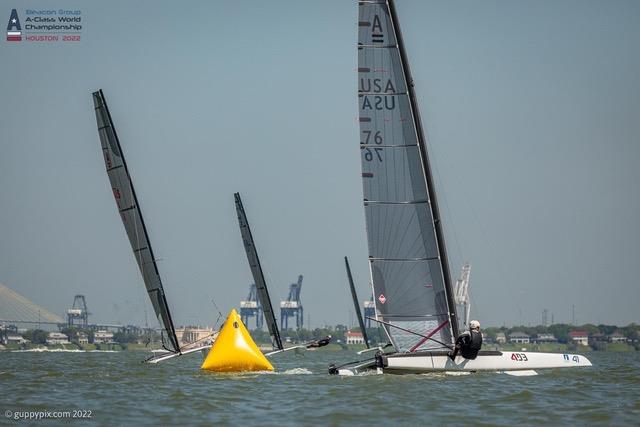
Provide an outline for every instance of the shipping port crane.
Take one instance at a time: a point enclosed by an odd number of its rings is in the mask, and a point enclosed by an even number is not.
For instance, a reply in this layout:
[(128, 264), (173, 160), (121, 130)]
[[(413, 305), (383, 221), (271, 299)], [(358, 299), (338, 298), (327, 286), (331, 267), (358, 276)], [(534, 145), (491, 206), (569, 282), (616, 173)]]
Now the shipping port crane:
[(281, 330), (288, 329), (288, 321), (289, 317), (295, 317), (296, 321), (296, 328), (300, 330), (303, 326), (303, 307), (300, 298), (303, 276), (299, 274), (297, 283), (291, 283), (288, 298), (280, 303), (281, 313)]

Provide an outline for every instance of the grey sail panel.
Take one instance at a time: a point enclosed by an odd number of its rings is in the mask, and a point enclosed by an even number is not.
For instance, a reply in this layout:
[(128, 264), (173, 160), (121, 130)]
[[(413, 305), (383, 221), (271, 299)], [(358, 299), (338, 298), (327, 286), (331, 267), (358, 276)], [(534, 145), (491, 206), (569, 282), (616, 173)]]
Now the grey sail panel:
[(385, 321), (398, 326), (432, 338), (425, 341), (422, 337), (407, 333), (397, 328), (387, 328), (393, 344), (400, 351), (412, 351), (443, 347), (438, 341), (449, 344), (452, 340), (445, 290), (439, 270), (439, 260), (427, 261), (411, 261), (371, 260), (372, 279), (376, 293), (376, 306), (378, 315)]
[(434, 239), (434, 230), (424, 225), (426, 221), (432, 221), (427, 201), (417, 203), (395, 204), (373, 203), (365, 203), (365, 214), (368, 230), (369, 256), (373, 259), (385, 259), (396, 260), (437, 259), (438, 253)]
[(389, 16), (389, 9), (386, 1), (382, 0), (375, 1), (359, 1), (358, 32), (358, 44), (380, 46), (395, 46), (397, 42), (392, 22)]
[(239, 225), (247, 257), (256, 286), (258, 296), (272, 340), (274, 347), (278, 349), (283, 349), (283, 346), (273, 308), (255, 245), (247, 218), (239, 193), (235, 193), (234, 195)]
[(448, 269), (444, 247), (438, 236), (437, 211), (433, 189), (429, 187), (428, 160), (417, 114), (414, 104), (400, 45), (401, 41), (388, 1), (360, 1), (359, 5), (358, 74), (358, 95), (363, 188), (370, 263), (377, 315), (387, 322), (432, 338), (428, 339), (391, 327), (384, 327), (398, 352), (443, 348), (441, 343), (452, 344), (456, 329), (452, 322), (455, 312), (448, 302)]
[(364, 195), (367, 201), (401, 202), (410, 201), (418, 202), (428, 200), (428, 195), (423, 183), (424, 178), (421, 173), (421, 166), (417, 146), (399, 147), (395, 146), (391, 147), (378, 146), (374, 147), (363, 146), (361, 150), (363, 177), (363, 185)]
[(179, 345), (174, 326), (166, 299), (161, 279), (135, 192), (116, 132), (102, 90), (93, 93), (93, 99), (104, 161), (114, 197), (137, 263), (141, 272), (148, 294), (157, 317), (163, 328), (163, 341), (168, 350), (179, 353)]

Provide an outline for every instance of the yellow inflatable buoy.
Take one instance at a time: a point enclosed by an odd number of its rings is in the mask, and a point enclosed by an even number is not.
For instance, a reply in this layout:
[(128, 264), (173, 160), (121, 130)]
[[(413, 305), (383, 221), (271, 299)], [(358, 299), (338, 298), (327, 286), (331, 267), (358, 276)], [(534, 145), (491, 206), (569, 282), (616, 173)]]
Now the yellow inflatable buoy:
[(274, 371), (273, 367), (256, 345), (235, 309), (232, 309), (225, 323), (202, 365), (201, 369), (218, 372), (264, 371)]

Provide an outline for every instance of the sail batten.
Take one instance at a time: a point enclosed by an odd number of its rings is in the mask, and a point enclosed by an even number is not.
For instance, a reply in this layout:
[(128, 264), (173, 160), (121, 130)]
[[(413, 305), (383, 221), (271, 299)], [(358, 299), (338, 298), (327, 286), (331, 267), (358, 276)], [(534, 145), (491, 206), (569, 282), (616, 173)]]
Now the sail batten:
[(116, 203), (147, 291), (158, 320), (163, 327), (163, 341), (168, 351), (180, 353), (179, 344), (165, 295), (164, 290), (145, 224), (127, 166), (103, 92), (100, 90), (93, 93), (93, 98), (98, 130), (106, 169)]
[[(358, 95), (363, 189), (371, 274), (378, 317), (396, 327), (384, 327), (397, 351), (412, 351), (442, 348), (438, 342), (452, 343), (457, 331), (454, 305), (450, 303), (451, 286), (440, 218), (427, 155), (425, 138), (422, 130), (410, 74), (392, 2), (393, 1), (360, 1), (358, 22)], [(414, 333), (433, 338), (427, 340)]]
[(273, 346), (279, 350), (284, 348), (280, 335), (275, 315), (260, 262), (241, 198), (239, 193), (234, 193), (236, 208), (240, 230), (247, 257), (254, 279), (258, 296), (272, 340)]

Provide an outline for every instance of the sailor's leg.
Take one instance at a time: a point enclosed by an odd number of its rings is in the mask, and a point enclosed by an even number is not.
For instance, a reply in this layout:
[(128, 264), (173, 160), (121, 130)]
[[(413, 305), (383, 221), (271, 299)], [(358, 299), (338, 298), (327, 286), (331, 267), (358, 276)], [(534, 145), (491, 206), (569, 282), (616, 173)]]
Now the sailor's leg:
[(461, 348), (457, 345), (456, 345), (452, 353), (451, 351), (448, 355), (451, 360), (454, 361), (460, 349)]

